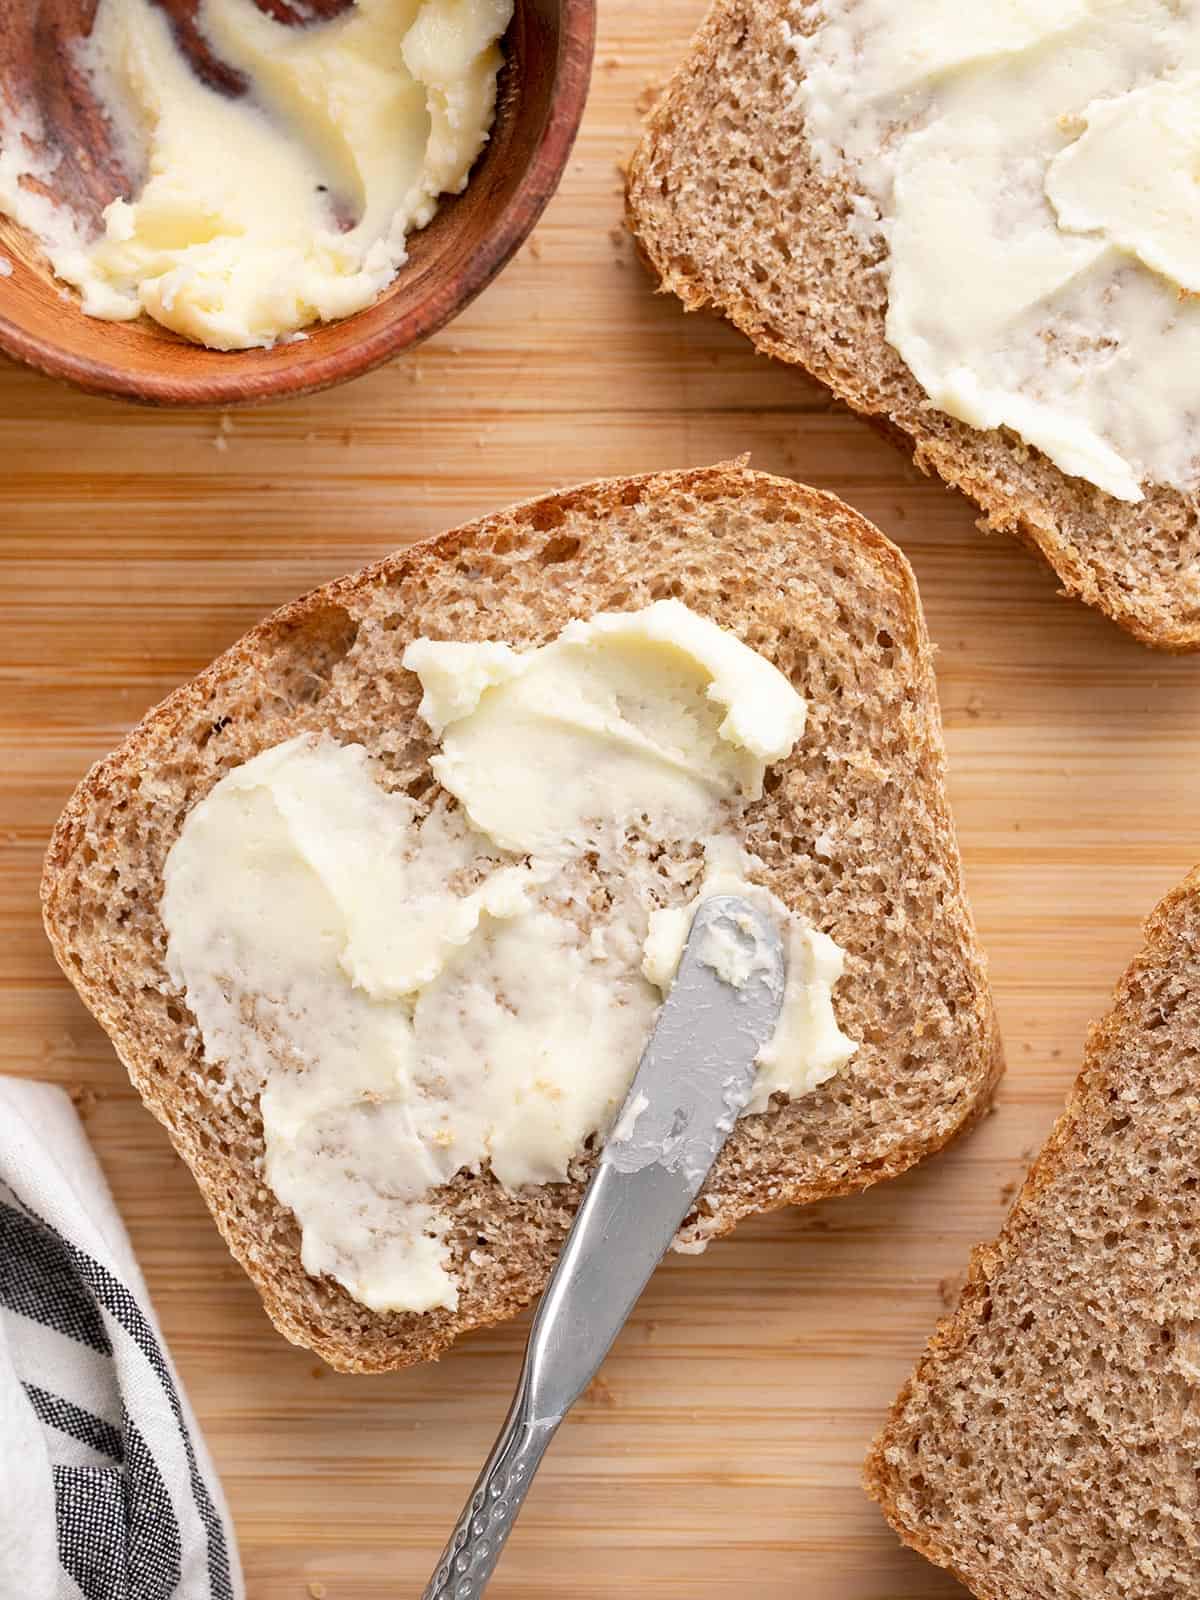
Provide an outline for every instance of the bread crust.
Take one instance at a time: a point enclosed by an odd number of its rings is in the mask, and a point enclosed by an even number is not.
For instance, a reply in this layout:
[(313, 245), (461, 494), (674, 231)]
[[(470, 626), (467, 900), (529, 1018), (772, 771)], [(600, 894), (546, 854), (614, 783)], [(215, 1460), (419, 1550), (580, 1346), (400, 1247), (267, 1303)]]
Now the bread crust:
[[(766, 859), (770, 884), (850, 950), (850, 972), (838, 992), (844, 1023), (865, 1041), (855, 1064), (830, 1087), (741, 1123), (711, 1178), (704, 1209), (684, 1230), (693, 1245), (728, 1232), (745, 1215), (859, 1190), (937, 1150), (983, 1111), (1002, 1068), (1001, 1048), (945, 795), (943, 749), (929, 643), (913, 576), (903, 556), (883, 535), (834, 497), (735, 464), (603, 481), (542, 497), (402, 551), (281, 608), (148, 714), (114, 753), (96, 764), (71, 797), (49, 843), (42, 886), (45, 925), (58, 962), (111, 1038), (133, 1082), (193, 1171), (220, 1229), (282, 1332), (342, 1370), (377, 1371), (435, 1358), (463, 1333), (509, 1318), (541, 1291), (590, 1170), (590, 1155), (577, 1161), (571, 1181), (512, 1197), (487, 1175), (457, 1178), (440, 1199), (456, 1220), (452, 1243), (462, 1288), (458, 1312), (371, 1314), (331, 1281), (309, 1279), (300, 1268), (295, 1222), (260, 1182), (261, 1130), (254, 1104), (235, 1104), (202, 1053), (186, 1003), (166, 978), (158, 903), (163, 862), (188, 810), (231, 767), (294, 733), (322, 729), (372, 749), (396, 787), (426, 791), (430, 737), (415, 715), (419, 688), (399, 660), (410, 637), (502, 637), (520, 646), (553, 638), (567, 619), (675, 594), (758, 647), (813, 698), (810, 737), (782, 768), (776, 789), (748, 812), (748, 843)], [(819, 859), (804, 831), (842, 814), (851, 830), (842, 853)], [(875, 927), (866, 906), (886, 906), (897, 932)], [(876, 977), (902, 992), (873, 994)]]
[[(1014, 1582), (1014, 1571), (981, 1565), (977, 1554), (986, 1542), (1008, 1546), (1016, 1507), (989, 1503), (985, 1493), (974, 1528), (957, 1519), (931, 1483), (926, 1517), (912, 1515), (914, 1466), (907, 1464), (912, 1438), (924, 1434), (932, 1402), (954, 1390), (960, 1415), (968, 1418), (977, 1409), (969, 1397), (973, 1343), (996, 1315), (994, 1299), (1004, 1281), (1019, 1279), (1030, 1262), (1044, 1257), (1043, 1225), (1060, 1217), (1063, 1181), (1091, 1166), (1099, 1183), (1108, 1160), (1096, 1139), (1097, 1126), (1119, 1114), (1124, 1122), (1137, 1122), (1139, 1054), (1156, 1049), (1145, 1030), (1146, 996), (1166, 988), (1200, 1003), (1200, 870), (1198, 866), (1156, 906), (1145, 926), (1145, 943), (1116, 986), (1112, 1008), (1089, 1032), (1082, 1067), (1062, 1112), (1019, 1189), (1000, 1235), (973, 1250), (958, 1307), (939, 1324), (915, 1370), (898, 1395), (863, 1467), (863, 1485), (904, 1543), (951, 1572), (982, 1600), (1006, 1600), (1015, 1592), (1055, 1598), (1066, 1592), (1106, 1597), (1144, 1592), (1117, 1585), (1064, 1588), (1064, 1575), (1048, 1565), (1041, 1577)], [(1129, 1549), (1127, 1531), (1101, 1528), (1095, 1537)], [(1130, 1330), (1143, 1312), (1133, 1293), (1123, 1303)], [(1161, 1491), (1155, 1498), (1155, 1520), (1170, 1504)], [(1144, 1593), (1184, 1593), (1183, 1588), (1149, 1586)], [(1038, 1540), (1030, 1536), (1031, 1565), (1036, 1567)], [(1118, 1227), (1114, 1182), (1112, 1227)], [(1187, 1504), (1180, 1509), (1190, 1522), (1195, 1513)], [(1104, 1515), (1099, 1504), (1089, 1507), (1098, 1519)], [(1161, 1143), (1164, 1131), (1157, 1128), (1150, 1136)], [(1023, 1470), (1024, 1462), (998, 1463)], [(1151, 1400), (1167, 1404), (1166, 1391)], [(1127, 1469), (1117, 1461), (1117, 1478)], [(1141, 1286), (1153, 1297), (1153, 1284)], [(1162, 1385), (1161, 1372), (1150, 1380)]]
[(1099, 609), (1144, 644), (1174, 653), (1200, 650), (1200, 494), (1152, 486), (1137, 506), (1118, 501), (1081, 479), (1070, 478), (1008, 429), (978, 431), (931, 408), (921, 388), (885, 338), (886, 291), (877, 270), (881, 254), (866, 255), (849, 226), (851, 190), (816, 167), (797, 111), (789, 111), (782, 78), (789, 61), (783, 26), (796, 24), (787, 0), (716, 0), (680, 65), (651, 111), (627, 173), (626, 216), (641, 256), (662, 291), (674, 293), (689, 311), (709, 307), (741, 329), (761, 352), (802, 367), (913, 457), (917, 465), (967, 494), (983, 511), (981, 529), (1005, 532), (1050, 564), (1065, 593)]

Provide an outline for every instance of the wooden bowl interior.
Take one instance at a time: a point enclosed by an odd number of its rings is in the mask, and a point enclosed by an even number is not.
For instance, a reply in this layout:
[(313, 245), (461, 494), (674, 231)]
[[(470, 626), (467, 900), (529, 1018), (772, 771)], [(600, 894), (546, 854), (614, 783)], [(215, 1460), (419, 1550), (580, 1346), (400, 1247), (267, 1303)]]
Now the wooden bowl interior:
[[(410, 237), (408, 258), (391, 287), (373, 305), (340, 322), (313, 326), (304, 340), (267, 350), (215, 352), (190, 344), (145, 318), (131, 323), (112, 323), (85, 316), (74, 293), (56, 282), (29, 235), (0, 217), (0, 251), (12, 264), (11, 276), (0, 277), (0, 349), (41, 369), (96, 391), (152, 402), (229, 405), (308, 392), (367, 370), (440, 328), (486, 285), (526, 236), (561, 177), (586, 96), (594, 21), (594, 0), (518, 0), (506, 40), (493, 132), (462, 195), (444, 199), (430, 225)], [(97, 0), (0, 0), (0, 96), (11, 109), (34, 102), (61, 151), (53, 187), (94, 218), (126, 185), (125, 176), (71, 63), (70, 43), (90, 30)], [(195, 0), (167, 0), (168, 7), (194, 7)]]

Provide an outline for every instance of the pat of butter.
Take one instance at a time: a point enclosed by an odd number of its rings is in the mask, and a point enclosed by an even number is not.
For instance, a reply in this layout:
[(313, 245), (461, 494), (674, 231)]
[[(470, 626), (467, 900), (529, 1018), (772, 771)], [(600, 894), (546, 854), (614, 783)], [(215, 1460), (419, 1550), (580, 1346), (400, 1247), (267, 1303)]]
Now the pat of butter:
[[(245, 78), (248, 93), (232, 97), (203, 84), (178, 48), (166, 13), (148, 0), (101, 0), (81, 60), (125, 145), (130, 169), (145, 168), (140, 191), (107, 207), (104, 236), (89, 244), (62, 214), (53, 217), (0, 180), (0, 205), (38, 234), (58, 275), (79, 288), (87, 313), (124, 320), (144, 312), (188, 339), (222, 350), (271, 345), (312, 323), (342, 318), (370, 304), (392, 280), (406, 255), (405, 234), (431, 220), (440, 195), (460, 191), (491, 127), (500, 57), (497, 42), (511, 18), (512, 0), (360, 0), (341, 17), (300, 27), (278, 23), (249, 0), (200, 0), (196, 23), (218, 59)], [(5, 146), (24, 144), (10, 128)]]
[(1174, 79), (1161, 80), (1112, 100), (1094, 102), (1080, 114), (1085, 131), (1055, 157), (1047, 172), (1046, 191), (1062, 229), (1099, 235), (1190, 293), (1200, 295), (1200, 72)]
[(772, 1093), (805, 1094), (851, 1057), (856, 1046), (838, 1031), (831, 1003), (841, 952), (746, 878), (755, 866), (735, 837), (740, 809), (760, 791), (766, 763), (786, 757), (804, 726), (805, 703), (783, 676), (747, 646), (674, 601), (569, 625), (551, 645), (519, 653), (500, 643), (414, 643), (404, 657), (423, 683), (422, 715), (443, 737), (432, 766), (456, 787), (423, 814), (406, 793), (388, 792), (367, 752), (325, 737), (292, 739), (232, 771), (189, 814), (165, 865), (162, 908), (170, 976), (185, 991), (210, 1061), (221, 1062), (236, 1093), (260, 1098), (267, 1182), (301, 1222), (305, 1270), (332, 1275), (368, 1307), (420, 1311), (458, 1303), (437, 1189), (457, 1173), (489, 1170), (507, 1188), (564, 1180), (589, 1137), (607, 1130), (624, 1099), (688, 931), (697, 872), (688, 847), (699, 843), (709, 868), (702, 892), (745, 892), (784, 922), (790, 964), (781, 1028), (764, 1053), (753, 1109), (765, 1109)]
[(905, 0), (825, 0), (795, 7), (803, 26), (793, 42), (804, 74), (795, 99), (826, 170), (847, 172), (864, 197), (856, 219), (887, 247), (887, 336), (935, 407), (978, 429), (1010, 428), (1061, 468), (1126, 502), (1140, 501), (1147, 481), (1192, 491), (1200, 484), (1200, 447), (1192, 427), (1200, 354), (1200, 200), (1200, 10), (1168, 0)]
[(441, 785), (461, 802), (476, 825), (504, 849), (538, 852), (577, 850), (591, 833), (641, 806), (685, 837), (706, 825), (720, 798), (759, 797), (766, 765), (785, 756), (804, 730), (805, 704), (772, 664), (677, 601), (668, 599), (635, 613), (602, 615), (568, 624), (555, 642), (521, 655), (494, 644), (415, 642), (405, 653), (404, 664), (419, 675), (426, 690), (420, 711), (443, 742), (431, 765)]

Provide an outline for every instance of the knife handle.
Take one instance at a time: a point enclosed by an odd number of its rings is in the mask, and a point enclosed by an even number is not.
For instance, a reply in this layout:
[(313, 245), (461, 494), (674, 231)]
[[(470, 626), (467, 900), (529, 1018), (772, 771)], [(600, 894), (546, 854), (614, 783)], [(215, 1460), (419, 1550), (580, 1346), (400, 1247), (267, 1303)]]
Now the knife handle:
[(534, 1319), (517, 1393), (505, 1424), (421, 1600), (479, 1600), (546, 1449), (568, 1409), (594, 1375), (663, 1252), (664, 1242), (639, 1224), (645, 1208), (662, 1207), (663, 1190), (671, 1191), (676, 1216), (686, 1210), (687, 1181), (655, 1165), (633, 1175), (620, 1174), (603, 1159), (599, 1164)]
[(513, 1406), (421, 1600), (479, 1600), (494, 1568), (543, 1455), (560, 1421), (538, 1422), (531, 1417), (528, 1387), (523, 1382)]

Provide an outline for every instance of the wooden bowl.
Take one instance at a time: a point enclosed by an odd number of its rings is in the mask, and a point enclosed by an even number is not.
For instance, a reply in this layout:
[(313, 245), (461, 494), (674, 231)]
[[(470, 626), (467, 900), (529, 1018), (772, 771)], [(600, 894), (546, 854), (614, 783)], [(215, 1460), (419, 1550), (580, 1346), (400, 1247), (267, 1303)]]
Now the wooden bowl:
[[(0, 253), (12, 262), (12, 275), (0, 277), (0, 350), (46, 373), (97, 393), (153, 404), (228, 407), (312, 392), (364, 373), (442, 328), (482, 290), (523, 243), (559, 183), (579, 125), (589, 85), (595, 26), (595, 0), (518, 0), (505, 44), (493, 132), (461, 196), (443, 199), (430, 226), (409, 236), (409, 257), (394, 282), (374, 304), (340, 322), (312, 325), (306, 339), (267, 350), (216, 352), (186, 342), (145, 317), (125, 324), (85, 317), (74, 293), (55, 280), (28, 234), (0, 216)], [(33, 98), (63, 149), (54, 183), (94, 217), (122, 188), (123, 174), (103, 135), (103, 124), (71, 70), (70, 41), (89, 30), (96, 0), (0, 0), (0, 101), (28, 105)], [(164, 0), (170, 11), (189, 0)], [(258, 0), (273, 10), (278, 0)]]

